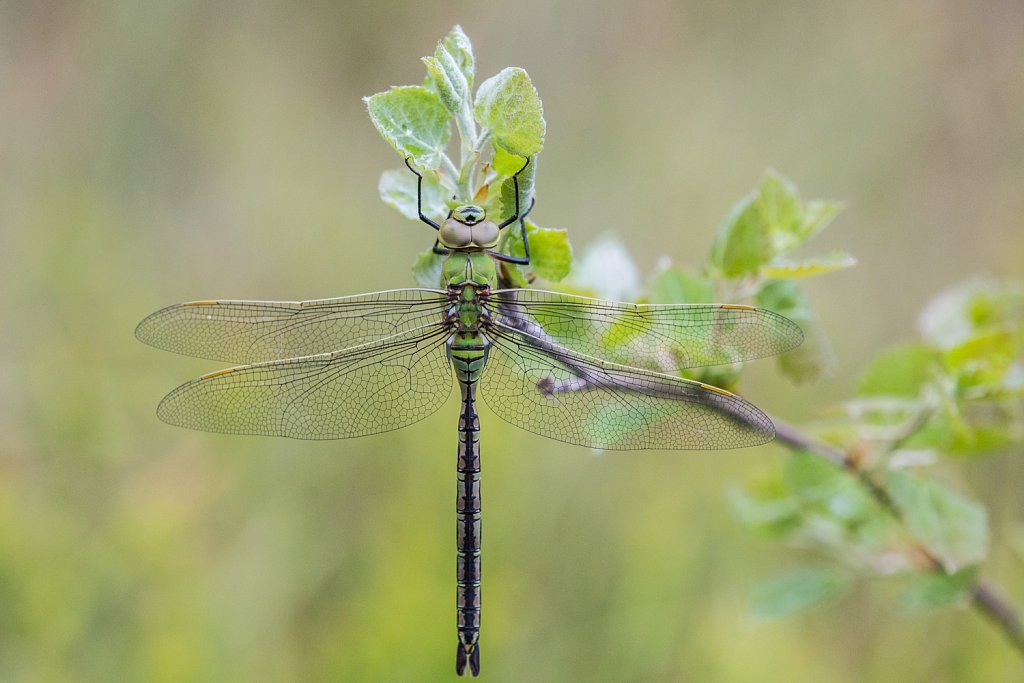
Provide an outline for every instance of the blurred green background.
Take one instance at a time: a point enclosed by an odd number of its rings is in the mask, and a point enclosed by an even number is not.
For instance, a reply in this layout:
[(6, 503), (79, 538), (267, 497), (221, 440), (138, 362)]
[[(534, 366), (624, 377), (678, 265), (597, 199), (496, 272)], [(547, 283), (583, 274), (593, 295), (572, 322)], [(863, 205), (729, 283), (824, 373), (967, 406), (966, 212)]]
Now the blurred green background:
[[(480, 80), (509, 64), (527, 68), (544, 102), (549, 136), (539, 164), (536, 221), (569, 228), (577, 250), (607, 233), (621, 235), (648, 274), (663, 256), (690, 267), (701, 263), (720, 219), (770, 165), (793, 178), (807, 196), (846, 199), (850, 206), (818, 247), (844, 248), (860, 257), (860, 267), (812, 282), (809, 291), (838, 355), (835, 375), (813, 386), (791, 387), (768, 365), (749, 374), (744, 393), (770, 412), (801, 423), (849, 395), (863, 362), (882, 346), (913, 337), (917, 312), (935, 291), (977, 273), (1024, 275), (1023, 6), (1016, 2), (853, 3), (471, 2), (7, 2), (0, 4), (0, 675), (3, 681), (432, 681), (452, 678), (454, 647), (454, 488), (456, 401), (426, 421), (396, 433), (349, 441), (314, 443), (193, 433), (162, 425), (153, 414), (160, 396), (183, 380), (218, 367), (145, 348), (131, 334), (141, 317), (170, 302), (209, 298), (294, 299), (326, 297), (412, 285), (409, 265), (433, 237), (377, 200), (377, 178), (400, 161), (367, 120), (361, 96), (423, 79), (420, 61), (455, 22), (474, 40)], [(748, 614), (748, 593), (761, 578), (796, 561), (796, 554), (751, 536), (731, 516), (725, 493), (745, 474), (786, 457), (777, 445), (737, 452), (596, 454), (520, 432), (484, 411), (484, 679), (496, 681), (1020, 681), (1024, 668), (998, 634), (967, 610), (905, 618), (892, 604), (890, 588), (869, 582), (841, 603), (786, 621), (757, 621)], [(963, 488), (990, 506), (995, 550), (985, 572), (1024, 602), (1024, 472), (1008, 456), (961, 466)]]

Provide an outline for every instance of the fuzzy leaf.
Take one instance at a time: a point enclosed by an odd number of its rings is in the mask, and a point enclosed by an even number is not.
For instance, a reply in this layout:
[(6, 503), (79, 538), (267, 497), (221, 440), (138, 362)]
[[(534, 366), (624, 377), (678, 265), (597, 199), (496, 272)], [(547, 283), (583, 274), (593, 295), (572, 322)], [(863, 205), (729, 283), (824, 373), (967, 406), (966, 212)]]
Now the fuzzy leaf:
[[(572, 262), (572, 254), (566, 229), (541, 228), (527, 219), (526, 224), (531, 253), (531, 263), (524, 267), (543, 279), (554, 282), (560, 281), (568, 275)], [(520, 257), (525, 255), (519, 231), (518, 223), (508, 228), (509, 232), (505, 245), (511, 255)]]
[[(515, 211), (515, 184), (510, 176), (522, 170), (517, 179), (519, 189), (520, 211), (524, 212), (529, 209), (534, 190), (537, 165), (536, 157), (532, 157), (529, 164), (524, 168), (526, 161), (523, 157), (508, 154), (499, 149), (495, 151), (494, 164), (495, 170), (508, 176), (501, 184), (501, 202), (502, 218), (513, 215)], [(506, 159), (510, 163), (503, 163)]]
[(777, 258), (761, 269), (761, 274), (766, 277), (773, 278), (791, 279), (815, 276), (837, 271), (856, 265), (857, 261), (853, 256), (840, 252), (826, 255), (797, 260), (786, 258)]
[(439, 56), (430, 56), (422, 58), (432, 84), (439, 96), (446, 109), (453, 114), (462, 111), (468, 92), (468, 85), (449, 54), (439, 48)]
[(746, 489), (733, 491), (730, 498), (733, 510), (740, 521), (758, 533), (771, 538), (785, 538), (799, 528), (803, 521), (803, 516), (796, 499), (783, 490), (776, 481), (751, 483)]
[(835, 217), (845, 207), (844, 203), (824, 200), (810, 200), (803, 204), (800, 222), (795, 232), (799, 245), (806, 242), (829, 226)]
[(965, 567), (979, 563), (985, 559), (988, 551), (988, 531), (986, 511), (981, 505), (932, 480), (923, 478), (905, 471), (889, 471), (886, 479), (891, 496), (902, 514), (907, 527), (914, 536), (934, 553), (947, 572), (953, 573)]
[(822, 458), (807, 451), (799, 451), (788, 460), (784, 472), (784, 481), (788, 487), (801, 501), (806, 512), (815, 511), (846, 527), (854, 528), (861, 525), (876, 512), (876, 507), (870, 497), (859, 484), (844, 471)]
[(988, 380), (992, 382), (1000, 381), (1013, 363), (1017, 344), (1016, 335), (1005, 329), (979, 330), (963, 342), (949, 348), (945, 354), (946, 362), (951, 370), (972, 370), (976, 372), (983, 368), (987, 370)]
[(1024, 285), (1000, 282), (989, 278), (979, 278), (953, 286), (935, 296), (920, 314), (919, 325), (925, 338), (939, 347), (946, 349), (968, 342), (979, 330), (1012, 330), (1019, 336), (1024, 334)]
[(429, 249), (418, 254), (412, 269), (415, 280), (419, 286), (430, 288), (438, 288), (441, 284), (442, 265), (445, 257), (440, 255), (435, 254)]
[(920, 344), (911, 344), (884, 351), (873, 360), (861, 377), (857, 393), (862, 396), (891, 396), (916, 398), (925, 384), (935, 378), (937, 372), (941, 370), (941, 356), (930, 347)]
[(365, 98), (371, 120), (381, 135), (404, 157), (411, 156), (415, 164), (422, 169), (436, 169), (440, 163), (439, 159), (451, 135), (449, 113), (438, 94), (420, 86), (401, 86)]
[(752, 610), (755, 616), (762, 618), (777, 618), (787, 616), (836, 599), (846, 591), (850, 584), (849, 578), (832, 571), (808, 568), (796, 571), (767, 580), (755, 588), (752, 595)]
[(490, 131), (495, 146), (521, 156), (532, 156), (542, 150), (545, 128), (541, 100), (526, 71), (520, 68), (508, 67), (481, 84), (476, 96), (475, 115), (481, 126)]
[[(418, 219), (417, 200), (417, 178), (405, 168), (388, 170), (382, 173), (378, 186), (378, 191), (383, 202), (394, 207), (405, 217), (411, 219)], [(443, 198), (445, 191), (437, 179), (436, 173), (424, 173), (422, 206), (424, 213), (436, 220), (443, 218), (448, 210)]]
[(714, 284), (702, 276), (686, 271), (673, 266), (664, 269), (657, 274), (648, 286), (648, 299), (651, 303), (662, 304), (685, 304), (708, 303), (715, 301)]
[(757, 295), (757, 303), (760, 307), (768, 309), (790, 318), (803, 330), (805, 337), (802, 345), (780, 356), (778, 361), (781, 371), (794, 382), (801, 383), (815, 380), (830, 371), (834, 364), (834, 356), (827, 339), (819, 327), (815, 316), (798, 285), (791, 280), (775, 280), (767, 283)]
[[(522, 169), (526, 161), (526, 157), (507, 151), (500, 147), (495, 147), (491, 164), (495, 171), (509, 179), (513, 174)], [(531, 163), (523, 172), (520, 176), (521, 179), (528, 175), (532, 175), (535, 171), (530, 169), (535, 165), (531, 157)]]
[(801, 208), (798, 190), (793, 182), (770, 169), (764, 176), (758, 189), (757, 204), (761, 219), (765, 225), (768, 232), (784, 236), (794, 233), (799, 225), (801, 217)]
[(459, 26), (455, 26), (446, 38), (439, 43), (434, 55), (422, 58), (427, 70), (430, 84), (439, 95), (446, 108), (454, 115), (468, 114), (467, 104), (470, 99), (473, 77), (473, 61), (472, 48), (468, 38)]
[(828, 272), (853, 265), (852, 257), (828, 257), (798, 262), (782, 260), (783, 256), (800, 246), (825, 227), (842, 207), (839, 203), (820, 201), (802, 202), (793, 182), (770, 169), (762, 179), (757, 190), (736, 204), (720, 228), (709, 261), (727, 277), (740, 277), (760, 274), (766, 277), (802, 277)]
[(439, 51), (442, 47), (449, 54), (467, 83), (467, 92), (472, 89), (475, 72), (475, 60), (470, 39), (459, 25), (455, 25), (439, 46)]
[(770, 235), (761, 217), (756, 194), (750, 194), (734, 206), (719, 229), (710, 256), (710, 262), (726, 277), (735, 278), (757, 274), (762, 266), (774, 256)]
[(932, 572), (915, 575), (909, 588), (900, 599), (901, 607), (908, 612), (918, 612), (945, 607), (965, 602), (977, 581), (977, 572), (974, 567), (950, 574)]

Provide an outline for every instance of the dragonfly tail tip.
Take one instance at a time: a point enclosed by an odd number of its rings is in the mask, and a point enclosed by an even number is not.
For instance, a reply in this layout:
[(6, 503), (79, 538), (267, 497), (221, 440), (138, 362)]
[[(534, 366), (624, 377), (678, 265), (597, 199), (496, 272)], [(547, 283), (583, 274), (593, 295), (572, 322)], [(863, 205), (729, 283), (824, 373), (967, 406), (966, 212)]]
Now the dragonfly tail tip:
[(478, 676), (480, 671), (479, 644), (465, 644), (461, 642), (457, 645), (456, 666), (456, 673), (460, 676), (464, 676), (468, 674), (474, 677)]

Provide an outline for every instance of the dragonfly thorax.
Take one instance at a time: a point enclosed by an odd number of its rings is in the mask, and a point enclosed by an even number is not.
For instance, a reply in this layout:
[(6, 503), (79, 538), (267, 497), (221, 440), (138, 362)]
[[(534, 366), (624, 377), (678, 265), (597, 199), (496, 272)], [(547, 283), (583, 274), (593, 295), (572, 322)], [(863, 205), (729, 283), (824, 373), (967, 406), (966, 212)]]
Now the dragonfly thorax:
[(462, 286), (467, 285), (486, 288), (493, 287), (497, 280), (497, 275), (494, 262), (488, 254), (480, 250), (472, 250), (454, 250), (442, 264), (442, 275), (441, 286), (448, 288), (451, 294), (454, 288), (460, 290), (455, 297), (462, 296)]
[(456, 207), (451, 214), (442, 224), (438, 232), (438, 239), (443, 246), (452, 249), (464, 249), (468, 250), (492, 248), (497, 245), (500, 231), (496, 223), (486, 218), (486, 211), (478, 205), (467, 204)]

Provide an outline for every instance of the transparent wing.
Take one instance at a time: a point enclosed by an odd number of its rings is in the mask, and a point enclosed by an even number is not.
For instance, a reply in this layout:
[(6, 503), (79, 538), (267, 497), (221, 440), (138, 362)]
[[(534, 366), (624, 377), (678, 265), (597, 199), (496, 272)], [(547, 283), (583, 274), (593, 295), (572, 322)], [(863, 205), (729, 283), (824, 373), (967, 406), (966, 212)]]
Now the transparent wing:
[(605, 301), (541, 290), (513, 289), (495, 291), (489, 298), (490, 308), (504, 324), (586, 355), (665, 373), (673, 373), (685, 368), (725, 364), (750, 360), (782, 353), (800, 344), (804, 338), (800, 328), (790, 320), (773, 312), (746, 306), (711, 304), (689, 305), (645, 305)]
[(401, 428), (431, 415), (446, 401), (452, 387), (452, 378), (444, 344), (450, 333), (446, 325), (434, 324), (338, 352), (244, 366), (215, 372), (180, 386), (165, 397), (158, 407), (158, 416), (169, 424), (205, 431), (229, 433), (282, 436), (304, 439), (339, 439), (379, 433)]
[(145, 318), (136, 328), (136, 335), (143, 343), (184, 355), (243, 364), (328, 353), (406, 331), (442, 319), (449, 306), (447, 294), (441, 290), (419, 289), (399, 289), (339, 298), (298, 302), (230, 301), (198, 301), (167, 307)]
[(572, 444), (612, 450), (657, 449), (723, 449), (760, 445), (774, 438), (774, 425), (764, 413), (737, 396), (706, 384), (589, 358), (497, 323), (488, 328), (487, 335), (492, 343), (479, 389), (487, 406), (505, 420), (528, 431)]

